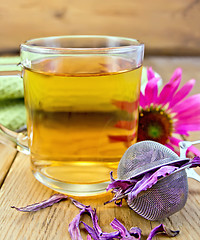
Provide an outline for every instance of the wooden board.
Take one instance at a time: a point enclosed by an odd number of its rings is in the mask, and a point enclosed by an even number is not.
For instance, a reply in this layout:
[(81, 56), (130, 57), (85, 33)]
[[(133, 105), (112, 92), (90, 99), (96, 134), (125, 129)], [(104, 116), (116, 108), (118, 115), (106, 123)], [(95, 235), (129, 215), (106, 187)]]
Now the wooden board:
[(10, 169), (10, 167), (12, 164), (15, 158), (16, 154), (16, 150), (6, 146), (2, 144), (0, 144), (0, 186), (1, 186), (6, 176)]
[[(7, 147), (0, 145), (0, 174), (2, 174), (2, 170), (7, 169), (8, 174), (4, 174), (1, 181), (3, 183), (0, 189), (0, 239), (5, 240), (59, 240), (70, 239), (68, 231), (68, 225), (78, 213), (78, 209), (67, 200), (59, 203), (53, 206), (34, 213), (23, 213), (19, 212), (9, 207), (13, 205), (19, 207), (41, 201), (48, 198), (55, 193), (55, 192), (39, 183), (34, 177), (31, 172), (29, 158), (21, 153), (15, 154), (15, 150), (11, 150)], [(99, 218), (99, 223), (103, 230), (108, 232), (112, 230), (109, 224), (115, 217), (121, 221), (128, 229), (133, 226), (139, 226), (142, 230), (142, 240), (146, 239), (152, 228), (162, 223), (174, 230), (180, 230), (180, 234), (176, 237), (171, 239), (178, 240), (198, 240), (200, 233), (200, 183), (192, 179), (189, 179), (189, 191), (187, 203), (184, 208), (179, 212), (162, 221), (151, 222), (141, 217), (127, 207), (124, 201), (122, 208), (116, 207), (113, 203), (104, 206), (103, 203), (111, 198), (110, 194), (101, 195), (95, 198), (75, 198), (85, 204), (89, 204), (97, 209), (97, 214)], [(199, 70), (200, 58), (166, 58), (150, 57), (145, 59), (145, 65), (153, 66), (156, 71), (162, 75), (164, 82), (168, 80), (171, 75), (173, 70), (178, 66), (183, 67), (183, 80), (182, 84), (191, 78), (196, 78), (197, 82), (196, 86), (191, 94), (199, 93), (200, 75)], [(199, 131), (190, 134), (190, 140), (195, 140), (200, 139)], [(161, 235), (154, 238), (160, 240), (166, 240), (171, 238)], [(91, 222), (87, 216), (82, 219), (91, 225)], [(200, 175), (200, 167), (196, 170)], [(6, 168), (3, 165), (7, 164)]]
[[(29, 161), (28, 157), (19, 153), (5, 181), (0, 193), (0, 225), (1, 239), (8, 240), (12, 240), (31, 239), (29, 240), (42, 239), (51, 240), (58, 239), (60, 240), (71, 239), (67, 230), (69, 224), (79, 211), (71, 204), (69, 200), (61, 202), (53, 206), (34, 213), (23, 213), (19, 212), (9, 207), (13, 205), (18, 206), (22, 206), (41, 201), (50, 197), (54, 192), (41, 184), (36, 180), (31, 173), (29, 166)], [(103, 203), (111, 198), (110, 194), (101, 196), (97, 198), (75, 198), (83, 203), (96, 208), (99, 219), (99, 223), (103, 230), (109, 232), (112, 230), (109, 224), (115, 217), (123, 223), (128, 229), (133, 226), (141, 227), (143, 236), (145, 240), (152, 228), (160, 223), (163, 223), (167, 226), (173, 229), (179, 229), (181, 232), (180, 236), (173, 238), (174, 240), (187, 239), (198, 239), (200, 222), (199, 218), (200, 210), (200, 193), (198, 185), (194, 180), (189, 180), (189, 197), (186, 206), (179, 212), (163, 221), (157, 222), (151, 222), (141, 217), (127, 207), (125, 203), (121, 208), (117, 207), (112, 204), (104, 206)], [(91, 223), (88, 218), (84, 218), (88, 224)], [(156, 239), (168, 239), (168, 237), (159, 237)]]
[(199, 25), (200, 17), (199, 13), (200, 7), (200, 2), (191, 0), (179, 0), (175, 1), (171, 0), (166, 3), (166, 0), (153, 0), (155, 1), (141, 0), (136, 1), (130, 0), (110, 0), (106, 1), (90, 0), (83, 1), (81, 0), (56, 0), (58, 1), (50, 0), (33, 0), (29, 1), (23, 0), (9, 0), (0, 2), (0, 52), (6, 53), (18, 50), (20, 43), (28, 39), (46, 36), (63, 35), (95, 34), (123, 36), (127, 37), (136, 38), (144, 42), (146, 46), (146, 54), (164, 54), (179, 55), (183, 54), (192, 55), (200, 55), (200, 36)]
[[(13, 205), (18, 206), (18, 207), (41, 201), (50, 197), (54, 192), (41, 184), (33, 177), (30, 170), (28, 157), (19, 153), (1, 189), (0, 196), (0, 225), (1, 239), (8, 240), (17, 240), (28, 239), (33, 240), (37, 239), (54, 240), (70, 239), (70, 237), (67, 229), (69, 224), (79, 211), (69, 200), (61, 202), (53, 206), (34, 213), (24, 213), (18, 212), (14, 209), (9, 207)], [(187, 203), (181, 211), (162, 221), (156, 222), (151, 222), (141, 217), (126, 206), (125, 201), (122, 208), (117, 207), (112, 204), (104, 206), (103, 203), (111, 198), (110, 194), (101, 196), (96, 198), (75, 198), (78, 200), (97, 209), (97, 214), (99, 218), (99, 223), (103, 230), (110, 232), (112, 230), (109, 224), (115, 217), (123, 223), (128, 229), (133, 226), (141, 227), (142, 231), (142, 240), (146, 239), (152, 228), (162, 223), (173, 229), (180, 230), (181, 232), (179, 236), (172, 239), (177, 240), (186, 239), (197, 240), (200, 232), (199, 231), (200, 222), (199, 218), (200, 210), (200, 193), (198, 183), (193, 180), (189, 180), (189, 195)], [(157, 236), (157, 240), (170, 239), (167, 237)], [(90, 224), (92, 223), (86, 216), (83, 220)], [(83, 232), (82, 232), (83, 236), (87, 235)], [(200, 169), (198, 169), (198, 173), (200, 174)]]
[(181, 68), (182, 70), (182, 80), (180, 86), (181, 86), (185, 83), (191, 79), (195, 79), (197, 81), (196, 82), (195, 86), (191, 92), (191, 94), (196, 94), (200, 92), (200, 73), (199, 69), (200, 63), (200, 58), (198, 57), (171, 57), (145, 56), (144, 61), (144, 66), (150, 67), (151, 66), (154, 70), (154, 71), (158, 72), (163, 80), (164, 83), (168, 82), (169, 80), (176, 68)]

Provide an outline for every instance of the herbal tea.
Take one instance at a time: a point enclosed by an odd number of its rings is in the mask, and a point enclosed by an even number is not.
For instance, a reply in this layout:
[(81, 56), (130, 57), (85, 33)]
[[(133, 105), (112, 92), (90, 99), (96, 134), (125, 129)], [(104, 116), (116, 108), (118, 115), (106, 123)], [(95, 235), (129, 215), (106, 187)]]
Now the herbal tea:
[(24, 69), (24, 75), (25, 101), (27, 112), (27, 119), (29, 143), (31, 154), (32, 168), (34, 172), (52, 180), (52, 186), (55, 180), (72, 186), (71, 192), (76, 191), (77, 186), (84, 188), (89, 186), (92, 189), (97, 184), (104, 184), (100, 187), (105, 187), (105, 183), (109, 181), (109, 175), (110, 171), (114, 171), (114, 176), (120, 159), (128, 147), (136, 142), (137, 132), (138, 110), (138, 101), (140, 89), (141, 67), (134, 69), (133, 63), (125, 59), (116, 57), (97, 57), (74, 57), (51, 58), (41, 61), (36, 61), (30, 69)]

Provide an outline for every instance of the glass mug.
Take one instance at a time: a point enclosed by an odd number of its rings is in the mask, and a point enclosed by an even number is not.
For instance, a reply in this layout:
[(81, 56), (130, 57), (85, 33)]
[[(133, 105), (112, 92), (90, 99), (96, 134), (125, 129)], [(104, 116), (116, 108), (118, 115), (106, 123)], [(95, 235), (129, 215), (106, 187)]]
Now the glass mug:
[(109, 182), (110, 177), (109, 173), (113, 171), (115, 177), (119, 161), (128, 147), (135, 143), (137, 138), (138, 110), (141, 77), (144, 52), (144, 45), (134, 39), (118, 37), (100, 36), (59, 36), (34, 39), (21, 44), (21, 58), (22, 74), (24, 85), (24, 95), (27, 117), (27, 134), (28, 146), (24, 143), (26, 139), (23, 134), (12, 132), (1, 125), (1, 141), (10, 144), (14, 142), (19, 150), (30, 155), (32, 171), (37, 180), (56, 191), (73, 195), (86, 196), (104, 192)]

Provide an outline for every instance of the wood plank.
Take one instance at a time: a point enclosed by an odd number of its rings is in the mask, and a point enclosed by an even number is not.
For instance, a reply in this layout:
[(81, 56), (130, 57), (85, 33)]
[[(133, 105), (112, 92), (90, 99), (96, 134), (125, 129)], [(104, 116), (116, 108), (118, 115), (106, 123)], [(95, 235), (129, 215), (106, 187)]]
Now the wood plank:
[(56, 1), (52, 0), (47, 1), (45, 0), (33, 0), (28, 2), (24, 0), (8, 0), (0, 3), (0, 52), (6, 52), (18, 49), (20, 43), (29, 39), (43, 36), (60, 35), (96, 34), (107, 35), (113, 35), (136, 38), (146, 43), (146, 53), (151, 54), (163, 54), (180, 55), (178, 54), (196, 55), (200, 55), (200, 36), (199, 25), (200, 17), (199, 13), (200, 5), (200, 1), (186, 0), (169, 1), (167, 5), (165, 0), (156, 0), (152, 1), (142, 0), (138, 1), (126, 0), (111, 0), (107, 1), (89, 0), (86, 1), (76, 0), (71, 1), (61, 0)]
[[(15, 240), (28, 239), (32, 240), (39, 239), (46, 239), (51, 240), (60, 239), (58, 240), (70, 239), (68, 232), (68, 225), (78, 213), (78, 209), (68, 201), (61, 202), (53, 206), (34, 213), (22, 213), (10, 208), (11, 205), (19, 206), (23, 206), (49, 198), (54, 192), (41, 184), (35, 179), (31, 173), (29, 161), (28, 157), (22, 154), (19, 154), (16, 159), (4, 183), (0, 192), (0, 225), (1, 239), (8, 240)], [(97, 209), (100, 225), (104, 231), (111, 231), (110, 222), (116, 217), (128, 228), (135, 226), (142, 228), (144, 236), (147, 236), (150, 231), (150, 222), (139, 216), (127, 207), (117, 208), (112, 204), (104, 206), (103, 203), (111, 198), (110, 193), (96, 197), (90, 198), (75, 198), (85, 204), (91, 204), (92, 207)], [(88, 222), (87, 218), (83, 218)]]
[(0, 186), (1, 186), (11, 166), (11, 165), (13, 162), (16, 155), (16, 150), (6, 146), (0, 143)]
[[(15, 240), (28, 239), (32, 240), (39, 239), (54, 239), (59, 240), (66, 239), (70, 239), (67, 229), (70, 222), (77, 213), (78, 215), (78, 209), (70, 203), (70, 201), (61, 202), (49, 208), (33, 213), (21, 213), (9, 207), (14, 205), (19, 207), (44, 200), (51, 196), (55, 192), (41, 184), (31, 175), (30, 165), (28, 157), (22, 154), (18, 154), (4, 182), (0, 191), (0, 225), (1, 239), (10, 240)], [(109, 224), (115, 217), (121, 221), (126, 227), (137, 226), (141, 228), (143, 232), (143, 236), (142, 240), (146, 238), (152, 228), (162, 222), (167, 226), (175, 230), (180, 229), (180, 235), (172, 239), (176, 240), (184, 239), (197, 240), (200, 234), (199, 230), (200, 222), (199, 218), (200, 214), (200, 195), (199, 184), (192, 179), (189, 179), (189, 191), (188, 200), (184, 208), (179, 212), (168, 218), (163, 221), (157, 222), (151, 222), (142, 218), (127, 207), (124, 203), (122, 208), (115, 207), (113, 203), (105, 206), (102, 204), (111, 198), (110, 194), (103, 195), (91, 198), (75, 198), (86, 204), (91, 204), (92, 207), (96, 207), (100, 225), (104, 231), (111, 231)], [(199, 93), (200, 74), (199, 71), (200, 58), (162, 58), (150, 57), (145, 59), (145, 65), (153, 66), (156, 71), (161, 74), (165, 83), (169, 79), (174, 69), (179, 66), (183, 68), (183, 80), (182, 84), (191, 78), (197, 78), (197, 86), (193, 89), (192, 94)], [(0, 145), (0, 154), (1, 160), (8, 157), (6, 155), (1, 152), (8, 148)], [(190, 134), (190, 140), (197, 140), (199, 137), (199, 132), (195, 132)], [(164, 236), (158, 236), (154, 239), (161, 240), (170, 239)], [(196, 170), (200, 175), (200, 167)], [(86, 222), (91, 224), (85, 216)]]
[[(30, 171), (28, 157), (22, 154), (19, 154), (14, 163), (5, 181), (0, 193), (0, 225), (1, 239), (8, 240), (28, 239), (32, 240), (39, 239), (46, 239), (50, 240), (57, 239), (70, 239), (67, 229), (70, 222), (78, 213), (78, 209), (70, 203), (70, 201), (61, 202), (49, 208), (33, 213), (21, 213), (9, 207), (13, 205), (18, 206), (23, 206), (46, 199), (51, 196), (54, 192), (36, 181)], [(194, 240), (198, 239), (199, 233), (199, 225), (200, 203), (199, 198), (200, 194), (199, 187), (194, 180), (189, 180), (189, 195), (187, 204), (181, 211), (168, 218), (163, 221), (157, 222), (151, 222), (142, 218), (131, 210), (124, 204), (122, 208), (116, 207), (112, 204), (104, 206), (103, 203), (111, 198), (110, 194), (99, 196), (96, 198), (75, 198), (85, 204), (89, 204), (97, 209), (100, 225), (104, 231), (111, 231), (109, 224), (115, 217), (121, 221), (128, 229), (132, 226), (137, 226), (141, 228), (143, 233), (143, 240), (147, 237), (152, 227), (156, 226), (160, 223), (163, 223), (167, 226), (181, 231), (180, 235), (176, 239), (189, 239)], [(157, 239), (169, 239), (168, 237), (158, 236)], [(85, 216), (84, 220), (89, 224), (92, 224)]]
[(191, 79), (195, 79), (196, 81), (195, 87), (193, 89), (190, 94), (190, 95), (197, 94), (200, 92), (200, 73), (199, 69), (200, 63), (200, 58), (198, 57), (166, 57), (146, 56), (144, 59), (144, 66), (152, 67), (155, 71), (159, 73), (163, 80), (163, 83), (166, 84), (169, 80), (175, 70), (175, 69), (179, 67), (182, 68), (182, 78), (180, 86), (181, 86), (185, 83)]

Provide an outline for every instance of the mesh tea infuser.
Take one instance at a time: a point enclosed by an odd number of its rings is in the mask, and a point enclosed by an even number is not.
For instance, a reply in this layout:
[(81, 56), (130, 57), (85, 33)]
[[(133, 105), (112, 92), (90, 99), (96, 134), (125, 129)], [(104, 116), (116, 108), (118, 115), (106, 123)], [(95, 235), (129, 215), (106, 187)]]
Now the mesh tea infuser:
[[(128, 205), (137, 213), (143, 217), (149, 220), (158, 220), (163, 219), (173, 214), (183, 208), (186, 202), (188, 194), (188, 185), (187, 176), (194, 178), (200, 182), (200, 176), (192, 169), (186, 169), (186, 167), (181, 167), (173, 173), (165, 177), (162, 177), (157, 183), (147, 190), (140, 193), (136, 198), (131, 201), (127, 200)], [(121, 159), (117, 170), (118, 178), (124, 180), (129, 178), (136, 177), (148, 171), (155, 170), (163, 166), (179, 163), (189, 163), (190, 159), (186, 157), (186, 152), (188, 148), (193, 144), (200, 143), (200, 141), (190, 142), (186, 141), (180, 142), (180, 157), (174, 152), (172, 150), (161, 144), (153, 141), (143, 141), (135, 144), (130, 147), (125, 153)], [(187, 164), (187, 168), (191, 165)]]

